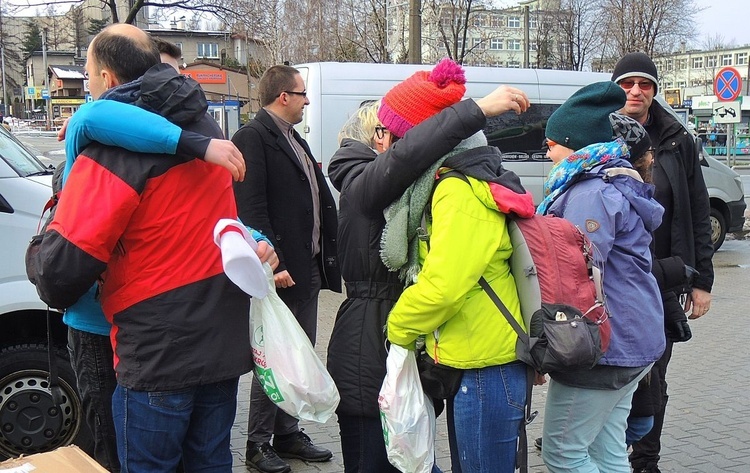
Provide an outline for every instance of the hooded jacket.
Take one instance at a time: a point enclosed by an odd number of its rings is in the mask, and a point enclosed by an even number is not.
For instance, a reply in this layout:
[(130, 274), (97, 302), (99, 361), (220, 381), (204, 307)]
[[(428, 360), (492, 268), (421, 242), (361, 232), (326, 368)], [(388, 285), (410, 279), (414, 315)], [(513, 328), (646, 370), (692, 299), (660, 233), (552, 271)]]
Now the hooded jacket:
[(515, 349), (517, 335), (478, 283), (481, 276), (485, 278), (517, 321), (522, 324), (518, 294), (508, 261), (513, 251), (506, 225), (507, 211), (528, 217), (535, 212), (531, 195), (526, 193), (516, 175), (502, 168), (501, 154), (497, 148), (484, 146), (449, 157), (444, 163), (445, 170), (454, 169), (466, 174), (468, 182), (458, 178), (444, 178), (435, 188), (430, 207), (431, 219), (428, 223), (429, 243), (420, 241), (420, 260), (422, 264), (416, 283), (406, 289), (392, 310), (388, 319), (388, 339), (393, 343), (404, 346), (412, 345), (419, 336), (426, 334), (426, 351), (436, 362), (460, 369), (472, 369), (505, 364), (517, 360)]
[(380, 238), (385, 224), (383, 210), (404, 192), (407, 187), (438, 158), (452, 150), (461, 140), (482, 129), (486, 121), (485, 116), (473, 100), (465, 100), (424, 121), (406, 133), (404, 137), (379, 156), (369, 147), (357, 141), (346, 138), (332, 158), (328, 170), (332, 184), (340, 193), (339, 202), (338, 252), (341, 271), (345, 282), (346, 298), (339, 308), (328, 347), (327, 366), (341, 395), (337, 414), (377, 418), (379, 414), (377, 399), (386, 371), (385, 327), (388, 314), (403, 290), (403, 286), (396, 272), (389, 272), (380, 259)]
[[(663, 209), (653, 198), (653, 186), (623, 174), (606, 177), (607, 169), (632, 166), (621, 156), (616, 156), (590, 170), (550, 205), (548, 213), (568, 219), (583, 231), (595, 247), (594, 260), (603, 270), (603, 284), (612, 330), (608, 351), (600, 361), (600, 365), (636, 368), (646, 366), (660, 358), (665, 347), (664, 320), (660, 292), (656, 280), (651, 272), (652, 260), (650, 248), (651, 234), (661, 223)], [(570, 159), (579, 153), (596, 153), (603, 149), (597, 144), (579, 150)]]
[[(87, 147), (77, 158), (60, 199), (55, 217), (44, 236), (35, 278), (40, 297), (52, 307), (66, 308), (79, 299), (97, 279), (101, 279), (101, 302), (106, 318), (114, 325), (110, 334), (115, 354), (115, 367), (118, 383), (128, 388), (145, 391), (170, 390), (211, 383), (239, 376), (251, 369), (249, 337), (249, 298), (228, 280), (223, 272), (220, 253), (212, 238), (214, 224), (221, 218), (238, 218), (229, 175), (223, 169), (200, 160), (184, 161), (181, 157), (132, 153), (122, 149), (96, 143)], [(221, 137), (221, 132), (214, 120), (206, 114), (206, 103), (198, 84), (180, 76), (170, 67), (158, 64), (144, 75), (141, 90), (150, 97), (149, 104), (158, 113), (169, 115), (173, 109), (171, 97), (180, 92), (184, 100), (177, 121), (186, 128), (208, 136)]]

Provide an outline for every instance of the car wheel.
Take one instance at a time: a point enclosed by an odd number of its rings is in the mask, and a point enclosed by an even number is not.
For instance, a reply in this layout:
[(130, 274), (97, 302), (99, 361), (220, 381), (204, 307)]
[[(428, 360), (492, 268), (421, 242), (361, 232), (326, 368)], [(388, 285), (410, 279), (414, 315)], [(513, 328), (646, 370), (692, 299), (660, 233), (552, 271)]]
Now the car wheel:
[(711, 240), (714, 247), (714, 251), (717, 251), (722, 245), (725, 239), (726, 233), (726, 223), (723, 214), (717, 209), (711, 208), (710, 214), (711, 230)]
[(63, 403), (57, 407), (54, 402), (48, 386), (48, 371), (49, 367), (47, 346), (40, 344), (11, 346), (0, 351), (0, 457), (16, 457), (22, 454), (27, 455), (47, 451), (73, 443), (85, 450), (91, 450), (92, 437), (88, 428), (83, 422), (81, 402), (76, 389), (75, 377), (67, 355), (63, 350), (57, 350), (55, 354), (60, 386), (63, 393)]

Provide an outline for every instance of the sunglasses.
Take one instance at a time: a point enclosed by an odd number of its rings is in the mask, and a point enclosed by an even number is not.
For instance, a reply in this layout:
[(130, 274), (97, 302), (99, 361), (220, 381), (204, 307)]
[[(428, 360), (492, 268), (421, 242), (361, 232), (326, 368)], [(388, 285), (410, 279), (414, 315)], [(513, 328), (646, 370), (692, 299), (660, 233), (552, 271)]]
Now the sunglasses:
[(547, 151), (558, 144), (554, 141), (546, 138), (543, 140), (542, 147), (542, 151)]
[(619, 82), (619, 84), (624, 90), (628, 90), (632, 89), (636, 85), (638, 85), (639, 89), (643, 91), (649, 91), (654, 87), (654, 83), (648, 80), (638, 81), (627, 79), (625, 79)]

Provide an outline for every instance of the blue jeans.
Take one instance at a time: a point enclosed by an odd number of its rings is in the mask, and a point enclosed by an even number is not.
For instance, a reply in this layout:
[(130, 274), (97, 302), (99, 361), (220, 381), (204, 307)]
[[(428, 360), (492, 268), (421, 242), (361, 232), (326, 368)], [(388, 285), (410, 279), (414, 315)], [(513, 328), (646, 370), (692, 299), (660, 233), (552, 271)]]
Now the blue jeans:
[(158, 472), (174, 472), (182, 457), (185, 472), (231, 472), (233, 459), (230, 449), (231, 428), (235, 418), (239, 377), (224, 381), (172, 391), (152, 392), (136, 391), (118, 385), (113, 396), (113, 412), (118, 444), (118, 451), (123, 473)]
[(85, 420), (93, 435), (94, 445), (93, 456), (98, 463), (111, 472), (116, 473), (120, 471), (115, 432), (112, 417), (112, 396), (117, 383), (113, 365), (113, 351), (109, 337), (79, 330), (68, 327), (68, 346), (71, 364), (75, 374)]
[[(520, 427), (524, 417), (524, 408), (526, 400), (526, 366), (518, 361), (508, 364), (477, 369), (465, 370), (459, 390), (447, 407), (449, 436), (455, 437), (455, 450), (451, 454), (454, 471), (465, 473), (511, 473), (515, 472), (517, 444)], [(456, 464), (460, 464), (460, 470), (456, 468)]]
[(644, 368), (642, 373), (629, 383), (617, 390), (602, 390), (573, 387), (551, 380), (549, 385), (545, 408), (542, 447), (542, 457), (550, 473), (630, 473), (625, 438), (625, 433), (633, 395), (641, 378), (648, 372), (651, 366)]
[(626, 445), (630, 446), (642, 438), (652, 430), (654, 423), (654, 416), (635, 417), (631, 416), (627, 420), (626, 441)]

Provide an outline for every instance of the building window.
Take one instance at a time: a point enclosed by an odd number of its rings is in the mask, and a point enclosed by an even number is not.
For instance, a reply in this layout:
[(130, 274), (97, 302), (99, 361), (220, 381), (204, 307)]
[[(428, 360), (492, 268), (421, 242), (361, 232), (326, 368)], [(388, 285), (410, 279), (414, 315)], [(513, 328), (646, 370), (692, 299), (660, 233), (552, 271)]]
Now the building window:
[(503, 40), (500, 38), (493, 38), (491, 39), (490, 40), (490, 50), (502, 50), (503, 48)]
[(198, 43), (197, 54), (198, 58), (212, 58), (219, 59), (219, 52), (218, 43)]
[(500, 15), (493, 14), (491, 17), (490, 22), (490, 26), (494, 28), (498, 28), (503, 26), (503, 19)]
[(717, 58), (714, 54), (714, 56), (706, 56), (706, 67), (711, 68), (716, 67), (717, 65)]
[(508, 19), (508, 27), (511, 28), (520, 28), (521, 26), (521, 20), (519, 16), (509, 16)]
[(684, 81), (677, 81), (677, 87), (681, 89), (684, 89), (686, 86), (686, 82)]
[(723, 54), (722, 57), (722, 66), (731, 66), (732, 64), (732, 54)]
[(695, 69), (702, 69), (703, 67), (703, 57), (695, 57), (697, 58), (692, 58), (692, 68)]
[(538, 51), (538, 42), (536, 41), (530, 41), (529, 43), (529, 47), (530, 51)]
[(674, 63), (673, 59), (667, 59), (665, 67), (666, 72), (667, 71), (672, 71), (674, 68)]
[(536, 15), (537, 14), (532, 14), (529, 19), (529, 28), (532, 29), (537, 29), (538, 27), (538, 19)]
[(182, 56), (183, 48), (183, 43), (181, 42), (176, 42), (174, 43), (180, 51), (180, 52)]
[(512, 61), (507, 61), (506, 66), (506, 67), (511, 68), (519, 68), (521, 67), (521, 63), (519, 61), (511, 60)]
[(679, 70), (683, 70), (687, 69), (687, 59), (685, 58), (681, 59), (677, 59), (676, 62), (676, 69)]
[(486, 44), (483, 40), (482, 38), (477, 37), (473, 37), (472, 40), (472, 49), (486, 49)]
[(517, 39), (509, 39), (511, 40), (507, 40), (507, 49), (510, 50), (521, 50), (521, 40)]
[(735, 65), (747, 65), (748, 63), (748, 55), (747, 51), (742, 53), (737, 53), (735, 56)]

